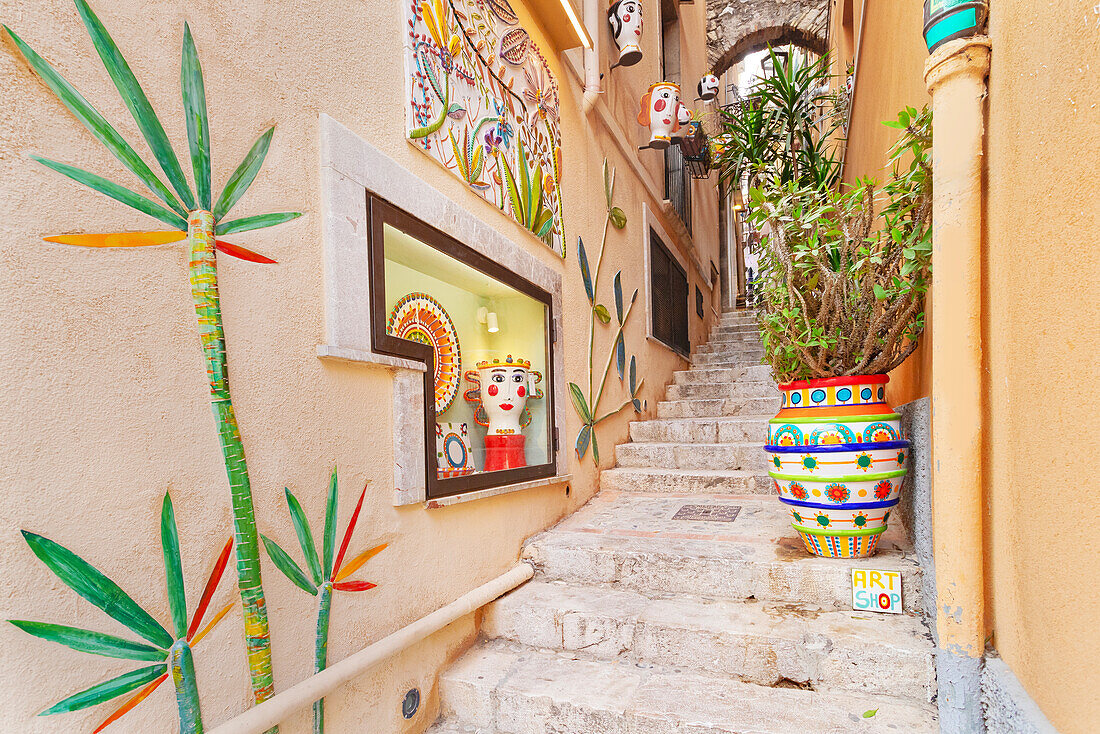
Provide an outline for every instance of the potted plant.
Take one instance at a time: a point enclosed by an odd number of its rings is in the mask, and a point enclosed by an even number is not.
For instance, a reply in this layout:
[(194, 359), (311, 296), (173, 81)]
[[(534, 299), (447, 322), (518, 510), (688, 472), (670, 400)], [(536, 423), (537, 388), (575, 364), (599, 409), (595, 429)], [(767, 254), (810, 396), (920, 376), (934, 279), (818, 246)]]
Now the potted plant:
[[(751, 181), (750, 220), (764, 235), (758, 247), (759, 274), (755, 286), (765, 357), (779, 383), (782, 409), (769, 424), (767, 446), (774, 485), (809, 553), (831, 557), (860, 557), (872, 554), (900, 497), (910, 446), (900, 433), (900, 417), (886, 401), (887, 374), (913, 352), (924, 326), (924, 296), (931, 279), (931, 112), (909, 108), (888, 124), (903, 131), (891, 152), (892, 172), (883, 188), (867, 178), (850, 185), (838, 184), (838, 97), (820, 90), (829, 81), (825, 62), (802, 65), (773, 56), (774, 73), (754, 88), (749, 120), (727, 125), (722, 175)], [(765, 139), (747, 140), (739, 132), (747, 130)], [(748, 154), (732, 161), (738, 149)]]

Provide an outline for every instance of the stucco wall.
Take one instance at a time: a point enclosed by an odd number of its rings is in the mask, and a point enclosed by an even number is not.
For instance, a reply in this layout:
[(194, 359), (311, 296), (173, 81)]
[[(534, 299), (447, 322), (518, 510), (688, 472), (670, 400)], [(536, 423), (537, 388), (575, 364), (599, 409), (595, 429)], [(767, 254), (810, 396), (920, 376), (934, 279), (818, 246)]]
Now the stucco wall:
[[(907, 106), (920, 108), (930, 101), (923, 79), (923, 65), (928, 54), (922, 38), (923, 0), (852, 0), (852, 26), (857, 44), (862, 31), (862, 48), (853, 101), (844, 179), (848, 184), (867, 176), (883, 184), (889, 174), (889, 150), (898, 138), (898, 131), (883, 125), (883, 121), (896, 119), (899, 111)], [(925, 339), (902, 365), (892, 372), (889, 392), (892, 403), (899, 405), (929, 395), (931, 384), (931, 351)], [(838, 5), (834, 10), (834, 38), (841, 56), (849, 59), (855, 53), (846, 49), (842, 6)], [(931, 298), (926, 303), (926, 334), (931, 328)]]
[(1100, 712), (1095, 661), (1100, 651), (1100, 609), (1092, 587), (1100, 576), (1100, 555), (1095, 552), (1087, 499), (1095, 492), (1094, 447), (1100, 391), (1092, 377), (1098, 337), (1100, 251), (1095, 244), (1100, 224), (1100, 194), (1085, 172), (1095, 168), (1100, 112), (1096, 96), (1100, 49), (1100, 21), (1091, 4), (1070, 0), (1036, 3), (1020, 1), (994, 3), (989, 30), (994, 47), (989, 81), (984, 310), (986, 404), (987, 585), (994, 646), (1059, 732), (1078, 734), (1095, 731)]
[[(215, 188), (219, 188), (262, 130), (279, 125), (265, 167), (238, 209), (241, 214), (300, 209), (306, 215), (291, 224), (231, 238), (280, 261), (265, 267), (222, 258), (220, 281), (234, 396), (248, 457), (259, 527), (289, 549), (297, 546), (282, 497), (284, 485), (296, 492), (314, 526), (320, 527), (326, 478), (334, 461), (341, 467), (341, 526), (365, 480), (372, 481), (352, 549), (383, 538), (392, 544), (358, 575), (380, 584), (369, 593), (336, 597), (328, 658), (334, 661), (437, 608), (515, 563), (522, 541), (586, 501), (597, 488), (590, 457), (578, 466), (571, 448), (579, 424), (565, 396), (557, 397), (570, 429), (561, 439), (560, 462), (574, 474), (571, 493), (557, 485), (431, 511), (420, 506), (392, 507), (391, 374), (381, 367), (320, 362), (314, 349), (325, 340), (317, 118), (329, 114), (561, 273), (565, 291), (562, 336), (567, 378), (580, 382), (586, 374), (588, 309), (574, 252), (577, 233), (595, 250), (603, 222), (601, 164), (605, 155), (619, 172), (616, 200), (630, 219), (625, 231), (610, 230), (603, 288), (620, 267), (625, 289), (639, 288), (644, 299), (642, 204), (661, 205), (646, 194), (610, 133), (581, 119), (579, 86), (553, 53), (546, 53), (561, 85), (568, 259), (564, 262), (404, 140), (402, 4), (388, 0), (261, 3), (254, 0), (116, 0), (94, 3), (160, 114), (181, 158), (187, 146), (179, 97), (179, 52), (184, 20), (190, 21), (203, 65), (211, 120)], [(0, 181), (2, 295), (11, 312), (0, 347), (9, 378), (0, 399), (4, 430), (0, 448), (0, 617), (32, 618), (119, 633), (122, 629), (64, 587), (30, 554), (17, 529), (38, 531), (72, 548), (112, 577), (159, 619), (169, 619), (157, 528), (160, 499), (169, 488), (176, 503), (190, 603), (231, 526), (228, 489), (215, 433), (181, 245), (133, 250), (92, 251), (42, 243), (44, 234), (160, 229), (156, 222), (55, 175), (27, 158), (34, 151), (131, 183), (131, 179), (36, 79), (6, 37), (0, 44)], [(5, 624), (0, 632), (0, 732), (89, 731), (113, 706), (44, 719), (32, 715), (70, 693), (134, 667), (131, 663), (81, 654), (31, 638)], [(420, 731), (434, 716), (433, 676), (476, 632), (467, 618), (329, 698), (332, 730), (374, 732)], [(68, 0), (0, 0), (0, 16), (48, 59), (133, 141), (140, 139)], [(280, 690), (308, 676), (312, 667), (314, 600), (284, 579), (265, 559), (263, 570), (271, 621), (276, 684)], [(246, 708), (250, 699), (238, 608), (196, 650), (203, 704), (208, 726)], [(646, 340), (641, 307), (627, 328), (627, 349), (637, 354), (651, 411), (680, 358)], [(119, 731), (165, 731), (174, 728), (175, 708), (167, 685), (126, 718)], [(716, 244), (716, 204), (706, 183), (696, 186), (696, 250), (707, 268)], [(685, 6), (685, 79), (696, 79), (704, 65), (704, 6)], [(626, 412), (599, 430), (605, 467), (613, 462), (612, 445), (626, 439)], [(422, 712), (403, 723), (398, 709), (405, 690), (416, 684), (427, 694)], [(651, 67), (613, 72), (638, 89), (655, 79)], [(645, 141), (632, 110), (619, 124), (632, 136), (626, 151)], [(308, 709), (282, 728), (288, 734), (308, 730)], [(656, 61), (657, 23), (646, 29), (646, 52)], [(700, 341), (708, 325), (691, 310), (692, 338)], [(611, 334), (605, 331), (596, 353), (600, 365)], [(607, 404), (620, 397), (614, 377)], [(227, 584), (214, 604), (233, 598)], [(692, 293), (700, 277), (689, 270)]]

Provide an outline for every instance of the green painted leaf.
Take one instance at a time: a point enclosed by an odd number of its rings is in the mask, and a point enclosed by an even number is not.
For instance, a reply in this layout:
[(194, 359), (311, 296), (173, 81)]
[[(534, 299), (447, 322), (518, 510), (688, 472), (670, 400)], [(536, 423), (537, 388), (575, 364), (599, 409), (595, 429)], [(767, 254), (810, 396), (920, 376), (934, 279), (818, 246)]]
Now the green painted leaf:
[(24, 538), (36, 556), (64, 583), (85, 599), (134, 632), (155, 645), (164, 648), (170, 647), (174, 641), (172, 635), (130, 597), (116, 584), (84, 560), (64, 547), (42, 536), (26, 531), (22, 531)]
[(75, 0), (77, 7), (97, 51), (105, 67), (163, 171), (187, 210), (194, 209), (195, 201), (177, 157), (161, 123), (143, 90), (122, 54), (103, 25), (85, 0)]
[(591, 276), (589, 263), (582, 238), (578, 236), (578, 260), (585, 289), (586, 294), (590, 303), (594, 303), (594, 290)]
[(216, 221), (224, 217), (244, 194), (252, 183), (261, 168), (269, 148), (274, 131), (274, 126), (266, 131), (256, 142), (231, 176), (216, 203), (213, 212)]
[(571, 381), (568, 385), (572, 402), (577, 412), (585, 423), (592, 423), (592, 415), (586, 400), (580, 387)]
[(590, 424), (585, 424), (581, 429), (577, 437), (575, 447), (578, 459), (582, 460), (587, 452), (591, 437), (592, 427)]
[(598, 465), (600, 461), (599, 454), (597, 437), (594, 428), (591, 437), (591, 441), (594, 461)]
[(134, 149), (93, 106), (48, 63), (32, 49), (10, 28), (4, 26), (20, 51), (33, 69), (57, 97), (92, 134), (104, 146), (166, 204), (178, 214), (185, 215), (186, 211), (169, 189), (154, 173)]
[(519, 185), (519, 200), (522, 213), (519, 221), (526, 227), (530, 228), (532, 211), (530, 204), (531, 188), (531, 183), (524, 146), (521, 139), (517, 145), (517, 177)]
[(545, 237), (551, 231), (553, 223), (553, 211), (547, 209), (543, 209), (541, 214), (535, 224), (533, 228), (534, 233), (539, 237)]
[(529, 187), (528, 204), (528, 216), (529, 226), (533, 231), (537, 229), (536, 224), (543, 210), (543, 192), (541, 171), (537, 168), (531, 172), (531, 183)]
[(120, 185), (82, 169), (35, 155), (31, 155), (32, 159), (51, 169), (116, 200), (182, 231), (187, 231), (187, 221), (176, 213)]
[(862, 718), (870, 718), (874, 717), (877, 713), (878, 709), (874, 709), (866, 711), (862, 714)]
[(198, 206), (211, 211), (211, 164), (209, 122), (201, 65), (189, 26), (185, 22), (181, 67), (181, 89)]
[(326, 508), (326, 514), (323, 539), (323, 573), (325, 579), (331, 579), (333, 571), (333, 565), (335, 550), (338, 492), (337, 466), (334, 466), (330, 478), (330, 482)]
[(174, 510), (170, 496), (166, 492), (162, 505), (161, 528), (161, 539), (165, 568), (167, 593), (177, 639), (185, 638), (187, 630), (187, 613), (183, 574), (179, 546), (178, 530), (174, 515)]
[(637, 391), (636, 372), (636, 358), (631, 355), (629, 370), (629, 379), (630, 395), (635, 396)]
[(312, 583), (298, 564), (274, 541), (262, 533), (260, 536), (271, 560), (282, 573), (294, 584), (313, 595), (317, 594), (317, 586)]
[(637, 398), (633, 398), (631, 402), (634, 409), (637, 414), (643, 412), (643, 403), (638, 400)]
[(616, 367), (619, 380), (622, 382), (624, 378), (625, 365), (626, 355), (624, 338), (620, 330), (615, 346), (616, 354)]
[(520, 194), (513, 174), (506, 157), (499, 149), (497, 154), (498, 162), (498, 168), (501, 173), (508, 199), (512, 212), (514, 218), (521, 224), (527, 226), (524, 221), (522, 207), (520, 203)]
[(98, 684), (65, 699), (39, 714), (42, 716), (75, 711), (99, 704), (125, 694), (153, 681), (165, 673), (167, 669), (165, 663), (137, 669)]
[(609, 213), (609, 217), (612, 224), (615, 228), (621, 230), (626, 226), (627, 222), (626, 216), (622, 209), (618, 207), (613, 207)]
[(285, 494), (292, 521), (307, 564), (309, 568), (315, 584), (320, 585), (324, 579), (319, 558), (318, 557), (310, 526), (300, 503), (287, 487)]
[(613, 203), (612, 205), (613, 183), (612, 176), (606, 157), (603, 162), (603, 177), (606, 206), (609, 211), (612, 209)]
[[(623, 323), (624, 312), (623, 309), (623, 296), (621, 282), (621, 271), (616, 273), (613, 281), (614, 299), (616, 311), (617, 321), (621, 326)], [(622, 376), (620, 372), (620, 378)]]
[(595, 304), (594, 311), (598, 319), (604, 324), (609, 324), (611, 317), (609, 311), (603, 304)]
[(10, 623), (27, 633), (45, 640), (61, 644), (81, 652), (115, 658), (146, 661), (164, 661), (167, 657), (168, 651), (108, 634), (61, 625), (21, 620), (9, 620)]
[(300, 212), (279, 212), (246, 217), (217, 224), (215, 233), (219, 236), (265, 228), (291, 221), (301, 216)]

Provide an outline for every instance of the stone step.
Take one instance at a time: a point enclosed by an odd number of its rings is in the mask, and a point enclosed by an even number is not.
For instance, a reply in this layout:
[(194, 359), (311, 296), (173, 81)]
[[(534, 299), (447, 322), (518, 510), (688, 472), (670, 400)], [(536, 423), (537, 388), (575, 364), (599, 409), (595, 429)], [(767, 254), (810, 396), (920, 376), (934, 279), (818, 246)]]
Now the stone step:
[(740, 381), (757, 382), (765, 381), (773, 384), (770, 367), (766, 365), (755, 365), (739, 368), (696, 368), (673, 372), (674, 384), (705, 384)]
[(740, 368), (752, 366), (764, 366), (763, 361), (763, 353), (754, 355), (743, 355), (734, 357), (730, 357), (719, 355), (697, 355), (692, 358), (692, 364), (701, 368)]
[(769, 381), (721, 383), (717, 382), (681, 385), (673, 384), (666, 388), (666, 400), (701, 399), (747, 398), (763, 398), (781, 395), (775, 384)]
[(763, 344), (758, 340), (746, 341), (712, 341), (701, 344), (694, 351), (695, 354), (724, 354), (750, 352), (756, 351), (763, 352)]
[(812, 605), (725, 601), (696, 597), (651, 598), (632, 592), (552, 582), (529, 582), (485, 608), (482, 627), (484, 637), (562, 652), (571, 651), (599, 659), (646, 663), (710, 673), (770, 687), (785, 681), (816, 690), (839, 690), (888, 695), (928, 703), (936, 691), (932, 641), (922, 622), (914, 616), (823, 610)]
[[(642, 668), (626, 662), (579, 659), (574, 654), (546, 652), (499, 642), (482, 642), (440, 676), (439, 687), (443, 719), (453, 732), (460, 723), (476, 731), (503, 734), (793, 734), (860, 731), (868, 734), (936, 732), (936, 715), (933, 706), (902, 701), (888, 696), (764, 687), (716, 676), (660, 667)], [(875, 709), (874, 717), (863, 718), (864, 713)]]
[(698, 358), (708, 357), (712, 359), (718, 359), (734, 357), (742, 357), (746, 355), (754, 355), (758, 359), (763, 356), (764, 352), (763, 347), (759, 345), (754, 345), (750, 347), (717, 351), (711, 350), (704, 345), (692, 353), (693, 362)]
[[(920, 609), (919, 567), (912, 552), (902, 551), (902, 533), (896, 522), (883, 534), (877, 555), (866, 559), (833, 559), (811, 556), (791, 526), (787, 509), (772, 496), (689, 495), (603, 491), (585, 506), (553, 528), (530, 539), (523, 554), (536, 564), (539, 579), (595, 586), (610, 586), (651, 596), (662, 594), (692, 594), (732, 600), (755, 599), (762, 602), (780, 602), (818, 605), (827, 609), (848, 610), (852, 609), (851, 570), (855, 568), (899, 571), (902, 576), (904, 609), (910, 612)], [(673, 519), (688, 504), (713, 513), (739, 509), (733, 522)]]
[(649, 493), (666, 493), (672, 495), (729, 495), (774, 494), (772, 480), (765, 473), (737, 470), (674, 470), (650, 468), (635, 468), (617, 467), (601, 472), (599, 481), (601, 490)]
[(642, 443), (663, 443), (688, 442), (704, 444), (754, 442), (762, 446), (767, 440), (767, 421), (771, 416), (744, 416), (746, 417), (716, 418), (662, 419), (632, 422), (629, 428), (631, 441)]
[(626, 443), (616, 447), (617, 465), (623, 467), (677, 469), (743, 470), (761, 473), (767, 473), (768, 458), (759, 443), (717, 443), (705, 444), (683, 443)]
[(763, 398), (698, 399), (686, 400), (664, 401), (657, 404), (657, 418), (700, 418), (725, 416), (775, 414), (780, 408), (780, 398), (777, 394), (775, 397)]

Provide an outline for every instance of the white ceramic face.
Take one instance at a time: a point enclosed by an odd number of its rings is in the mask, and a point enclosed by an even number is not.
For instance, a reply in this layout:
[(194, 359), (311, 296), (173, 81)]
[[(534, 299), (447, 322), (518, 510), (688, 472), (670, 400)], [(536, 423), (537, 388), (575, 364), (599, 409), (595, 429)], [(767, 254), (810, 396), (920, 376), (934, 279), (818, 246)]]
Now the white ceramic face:
[(679, 93), (676, 87), (671, 85), (662, 85), (654, 88), (651, 93), (650, 100), (650, 124), (652, 137), (656, 139), (666, 139), (670, 137), (679, 119), (680, 109), (680, 102)]
[(692, 118), (692, 110), (686, 106), (681, 104), (678, 113), (678, 120), (680, 125), (684, 126), (691, 122)]
[(520, 420), (530, 393), (528, 370), (524, 367), (509, 365), (493, 365), (480, 369), (482, 405), (489, 420), (488, 432), (494, 434), (520, 434)]
[(638, 0), (621, 0), (615, 12), (615, 19), (612, 23), (615, 39), (621, 53), (629, 47), (633, 50), (640, 45), (643, 27), (642, 6)]
[(703, 76), (699, 84), (699, 97), (706, 101), (713, 99), (718, 95), (720, 88), (720, 83), (717, 77), (711, 74)]

